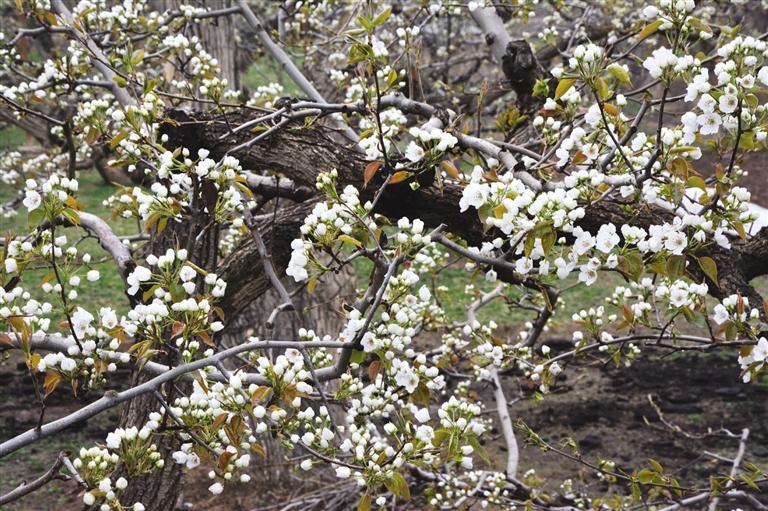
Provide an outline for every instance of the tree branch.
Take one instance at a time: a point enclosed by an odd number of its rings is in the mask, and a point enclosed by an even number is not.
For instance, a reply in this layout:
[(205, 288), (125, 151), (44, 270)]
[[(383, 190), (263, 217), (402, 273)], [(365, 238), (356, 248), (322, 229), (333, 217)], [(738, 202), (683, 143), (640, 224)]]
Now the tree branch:
[(57, 479), (66, 481), (69, 480), (69, 476), (60, 473), (60, 469), (64, 464), (65, 459), (67, 456), (63, 450), (58, 456), (56, 460), (50, 468), (42, 475), (33, 481), (29, 483), (24, 482), (18, 487), (4, 495), (0, 495), (0, 506), (4, 505), (19, 499), (41, 488), (50, 482)]

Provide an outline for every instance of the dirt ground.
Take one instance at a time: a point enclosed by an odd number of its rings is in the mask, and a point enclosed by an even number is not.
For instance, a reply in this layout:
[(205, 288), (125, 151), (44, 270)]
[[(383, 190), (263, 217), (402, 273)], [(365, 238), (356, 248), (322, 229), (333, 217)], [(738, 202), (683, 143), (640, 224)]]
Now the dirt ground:
[[(581, 365), (566, 371), (566, 378), (554, 393), (537, 405), (530, 400), (517, 403), (511, 407), (512, 414), (522, 419), (547, 442), (560, 448), (567, 437), (575, 439), (584, 458), (593, 463), (601, 459), (614, 461), (617, 468), (630, 472), (649, 467), (647, 460), (653, 458), (662, 464), (666, 473), (678, 479), (682, 485), (705, 487), (710, 474), (728, 474), (730, 465), (705, 454), (705, 450), (732, 459), (740, 441), (720, 432), (725, 429), (739, 436), (744, 428), (750, 428), (746, 460), (768, 469), (768, 385), (759, 383), (748, 385), (740, 383), (735, 357), (716, 354), (689, 354), (665, 357), (642, 355), (627, 371), (611, 365)], [(549, 488), (554, 490), (557, 482), (578, 472), (582, 479), (574, 481), (574, 489), (585, 489), (595, 498), (610, 490), (592, 471), (529, 444), (520, 451), (523, 469), (534, 468), (539, 476), (550, 481)], [(661, 411), (665, 425), (649, 400), (649, 395)], [(682, 431), (673, 431), (675, 425)]]
[[(568, 368), (554, 392), (539, 403), (533, 402), (531, 389), (519, 388), (515, 380), (507, 379), (505, 387), (509, 400), (520, 399), (509, 406), (513, 420), (521, 419), (552, 445), (560, 447), (565, 438), (572, 437), (578, 444), (585, 460), (592, 462), (602, 459), (614, 460), (617, 467), (629, 472), (647, 467), (647, 459), (653, 457), (683, 484), (705, 486), (709, 475), (729, 472), (728, 464), (706, 455), (705, 450), (731, 459), (738, 448), (738, 440), (719, 434), (707, 434), (725, 428), (738, 435), (745, 426), (750, 428), (746, 460), (768, 470), (768, 383), (742, 384), (738, 378), (738, 366), (734, 357), (718, 354), (689, 354), (664, 357), (644, 353), (628, 370), (586, 360)], [(0, 462), (0, 492), (4, 493), (26, 478), (32, 478), (45, 471), (59, 451), (103, 441), (117, 417), (116, 411), (77, 426), (54, 437), (16, 453)], [(10, 390), (0, 411), (0, 438), (6, 439), (33, 426), (38, 421), (29, 379), (15, 358), (0, 363), (0, 386)], [(566, 478), (573, 478), (575, 491), (587, 490), (592, 497), (610, 494), (611, 489), (590, 470), (529, 444), (521, 448), (521, 474), (533, 467), (538, 476), (550, 480), (545, 488), (552, 491)], [(263, 487), (238, 485), (223, 498), (212, 499), (206, 490), (205, 469), (191, 472), (184, 496), (185, 508), (195, 510), (251, 510), (264, 503)], [(54, 483), (30, 497), (2, 509), (8, 510), (79, 509), (79, 498), (73, 483)], [(57, 391), (49, 398), (48, 419), (60, 416), (87, 400), (71, 400), (64, 391)], [(494, 429), (483, 440), (497, 468), (503, 466), (506, 453), (498, 434)], [(285, 493), (293, 493), (304, 483), (313, 484), (303, 476), (287, 475)], [(648, 400), (649, 394), (659, 406), (667, 423), (680, 427), (684, 433), (676, 432), (663, 424)], [(253, 472), (254, 481), (259, 481), (259, 473)], [(494, 402), (487, 398), (489, 409)]]

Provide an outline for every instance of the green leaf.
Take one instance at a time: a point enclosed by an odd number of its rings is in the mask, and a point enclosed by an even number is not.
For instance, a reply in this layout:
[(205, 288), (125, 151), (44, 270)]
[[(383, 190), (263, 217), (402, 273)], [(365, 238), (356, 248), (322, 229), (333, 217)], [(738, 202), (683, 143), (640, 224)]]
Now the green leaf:
[(745, 474), (742, 474), (740, 478), (746, 485), (756, 490), (760, 489), (758, 485), (755, 483), (753, 479)]
[(645, 26), (638, 36), (638, 41), (642, 41), (654, 33), (660, 28), (663, 23), (663, 20), (657, 20)]
[(377, 15), (373, 21), (373, 26), (379, 26), (383, 24), (390, 16), (392, 12), (392, 7), (390, 6), (383, 11)]
[(128, 131), (121, 131), (113, 137), (110, 141), (109, 145), (111, 149), (113, 149), (118, 146), (119, 143), (123, 140), (128, 137), (129, 133)]
[(706, 184), (703, 178), (699, 176), (690, 176), (686, 182), (686, 188), (698, 188), (702, 190), (702, 191), (706, 191)]
[(142, 300), (145, 302), (149, 301), (152, 297), (155, 291), (159, 286), (158, 285), (154, 285), (149, 289), (144, 292), (142, 296)]
[(471, 435), (467, 440), (477, 454), (488, 466), (492, 465), (490, 458), (487, 451), (484, 446), (482, 446), (476, 436)]
[(699, 257), (698, 262), (700, 267), (705, 274), (713, 283), (718, 284), (718, 271), (717, 266), (714, 260), (708, 256), (704, 256), (700, 258)]
[(598, 95), (602, 100), (607, 99), (610, 95), (610, 90), (606, 82), (601, 78), (597, 78), (596, 83), (596, 88)]
[(62, 215), (73, 225), (80, 225), (80, 217), (79, 212), (75, 210), (70, 208), (63, 209)]
[(373, 25), (371, 20), (364, 16), (359, 16), (358, 15), (357, 20), (368, 32), (372, 32), (373, 28)]
[(338, 236), (338, 240), (343, 242), (354, 246), (360, 248), (364, 245), (358, 240), (350, 236), (345, 234), (342, 234)]
[(689, 152), (694, 150), (698, 148), (691, 146), (676, 146), (669, 149), (669, 153), (672, 154), (676, 154)]
[(663, 473), (663, 468), (661, 464), (657, 461), (654, 459), (648, 459), (649, 463), (657, 473)]
[(372, 506), (372, 496), (366, 493), (360, 499), (357, 506), (357, 511), (370, 511)]
[(755, 148), (755, 132), (750, 130), (745, 132), (741, 134), (738, 145), (739, 149), (749, 150)]
[(638, 481), (642, 484), (647, 484), (653, 481), (656, 476), (656, 473), (648, 469), (644, 469), (639, 472), (636, 477)]
[(31, 226), (35, 226), (41, 223), (45, 218), (45, 213), (42, 208), (38, 208), (33, 210), (28, 213), (28, 224)]
[(681, 311), (682, 311), (684, 315), (688, 322), (694, 322), (696, 318), (696, 316), (694, 312), (688, 307), (682, 307)]
[(411, 496), (407, 481), (405, 479), (399, 472), (394, 472), (391, 479), (393, 488), (389, 488), (394, 494), (406, 500), (410, 500)]
[(685, 270), (685, 264), (686, 260), (685, 256), (681, 255), (670, 255), (667, 260), (666, 265), (666, 272), (670, 279), (676, 279), (680, 277), (684, 274)]
[(644, 264), (641, 255), (636, 251), (629, 251), (619, 258), (619, 270), (623, 272), (629, 278), (634, 281), (638, 281), (644, 270)]
[(666, 167), (671, 173), (683, 180), (687, 179), (689, 172), (689, 168), (688, 163), (683, 157), (677, 157), (667, 162)]
[(350, 358), (350, 362), (353, 363), (360, 364), (365, 360), (366, 354), (364, 351), (358, 350), (353, 350), (351, 355)]
[(387, 77), (387, 86), (392, 87), (396, 85), (399, 79), (399, 76), (396, 70), (392, 69), (389, 73)]
[(713, 32), (711, 27), (704, 21), (700, 19), (691, 17), (692, 18), (688, 18), (687, 23), (692, 27), (699, 31), (709, 33), (711, 34)]
[(558, 84), (555, 93), (555, 99), (558, 99), (568, 92), (572, 86), (576, 83), (577, 79), (575, 78), (562, 78)]
[(631, 85), (631, 79), (629, 74), (627, 70), (620, 65), (616, 64), (611, 64), (607, 69), (610, 74), (620, 82), (626, 85)]
[(433, 446), (440, 447), (445, 441), (449, 437), (449, 432), (445, 429), (440, 429), (435, 432), (433, 442)]
[(373, 59), (373, 52), (371, 47), (359, 41), (355, 41), (350, 47), (348, 55), (348, 61), (350, 65), (354, 65), (360, 62), (365, 60), (369, 60)]
[(174, 302), (177, 302), (182, 300), (186, 297), (186, 293), (183, 287), (178, 282), (173, 284), (169, 288), (170, 294), (171, 292), (171, 297)]
[(550, 250), (551, 250), (555, 243), (557, 238), (557, 234), (552, 227), (543, 234), (541, 238), (542, 242), (542, 246), (545, 256), (549, 255)]
[(142, 61), (144, 57), (145, 53), (144, 49), (139, 49), (134, 51), (131, 57), (130, 61), (132, 66), (135, 67), (139, 65)]
[(549, 93), (548, 80), (538, 79), (535, 83), (532, 94), (535, 97), (541, 97), (546, 98)]
[(529, 258), (534, 248), (535, 244), (536, 237), (534, 233), (529, 233), (526, 238), (524, 244), (524, 255)]
[(493, 215), (493, 208), (489, 204), (485, 204), (478, 209), (478, 216), (480, 220), (483, 227), (483, 232), (486, 232), (491, 226), (487, 223), (487, 219)]
[(743, 223), (739, 221), (733, 221), (732, 226), (742, 240), (746, 240), (746, 232)]
[(416, 404), (423, 406), (429, 406), (430, 394), (429, 389), (427, 388), (425, 382), (421, 381), (414, 392), (411, 396), (411, 401)]

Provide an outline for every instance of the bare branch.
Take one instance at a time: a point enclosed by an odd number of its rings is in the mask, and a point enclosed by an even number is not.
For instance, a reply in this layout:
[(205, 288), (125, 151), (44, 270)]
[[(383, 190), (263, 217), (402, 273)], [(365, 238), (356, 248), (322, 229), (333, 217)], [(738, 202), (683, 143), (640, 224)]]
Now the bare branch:
[(108, 60), (98, 45), (91, 39), (89, 35), (75, 27), (74, 18), (71, 12), (66, 6), (62, 0), (52, 0), (51, 5), (53, 9), (64, 21), (71, 32), (88, 50), (91, 54), (91, 61), (94, 66), (106, 79), (111, 85), (111, 90), (118, 102), (125, 106), (137, 104), (134, 99), (124, 87), (120, 87), (116, 81), (117, 75), (114, 71), (108, 64)]
[(28, 483), (24, 482), (18, 487), (4, 495), (0, 495), (0, 506), (4, 505), (19, 499), (39, 489), (54, 480), (68, 480), (70, 477), (60, 473), (60, 469), (64, 463), (64, 459), (67, 453), (61, 451), (53, 465), (43, 474), (32, 482)]
[[(729, 476), (729, 480), (725, 483), (725, 488), (726, 492), (732, 488), (741, 464), (746, 453), (746, 445), (750, 432), (749, 428), (744, 428), (740, 437), (739, 445), (737, 453), (733, 460), (733, 461)], [(708, 509), (708, 511), (716, 511), (719, 501), (719, 497), (714, 497), (710, 502)]]

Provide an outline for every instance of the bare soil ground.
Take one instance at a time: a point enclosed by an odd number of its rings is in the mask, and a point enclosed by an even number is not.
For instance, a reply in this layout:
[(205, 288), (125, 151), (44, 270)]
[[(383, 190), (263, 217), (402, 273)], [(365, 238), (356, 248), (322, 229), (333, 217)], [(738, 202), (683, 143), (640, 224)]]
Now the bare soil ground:
[[(576, 441), (585, 460), (594, 463), (601, 459), (615, 461), (616, 467), (628, 472), (648, 468), (647, 458), (653, 458), (662, 464), (668, 474), (678, 479), (682, 485), (706, 487), (709, 475), (729, 473), (730, 465), (705, 454), (705, 450), (732, 459), (738, 447), (738, 439), (722, 434), (723, 427), (739, 436), (744, 428), (750, 428), (746, 459), (765, 469), (768, 465), (768, 386), (760, 383), (747, 385), (740, 383), (735, 357), (716, 354), (689, 354), (666, 357), (642, 355), (629, 369), (619, 369), (613, 366), (582, 364), (569, 370), (556, 392), (537, 404), (529, 400), (512, 405), (511, 412), (522, 419), (549, 443), (560, 448), (567, 437)], [(521, 452), (523, 469), (534, 468), (539, 476), (549, 480), (553, 491), (556, 482), (579, 473), (580, 480), (573, 480), (574, 488), (587, 490), (594, 497), (611, 491), (591, 470), (551, 452), (545, 452), (528, 444)], [(649, 401), (649, 395), (660, 409), (663, 418)]]

